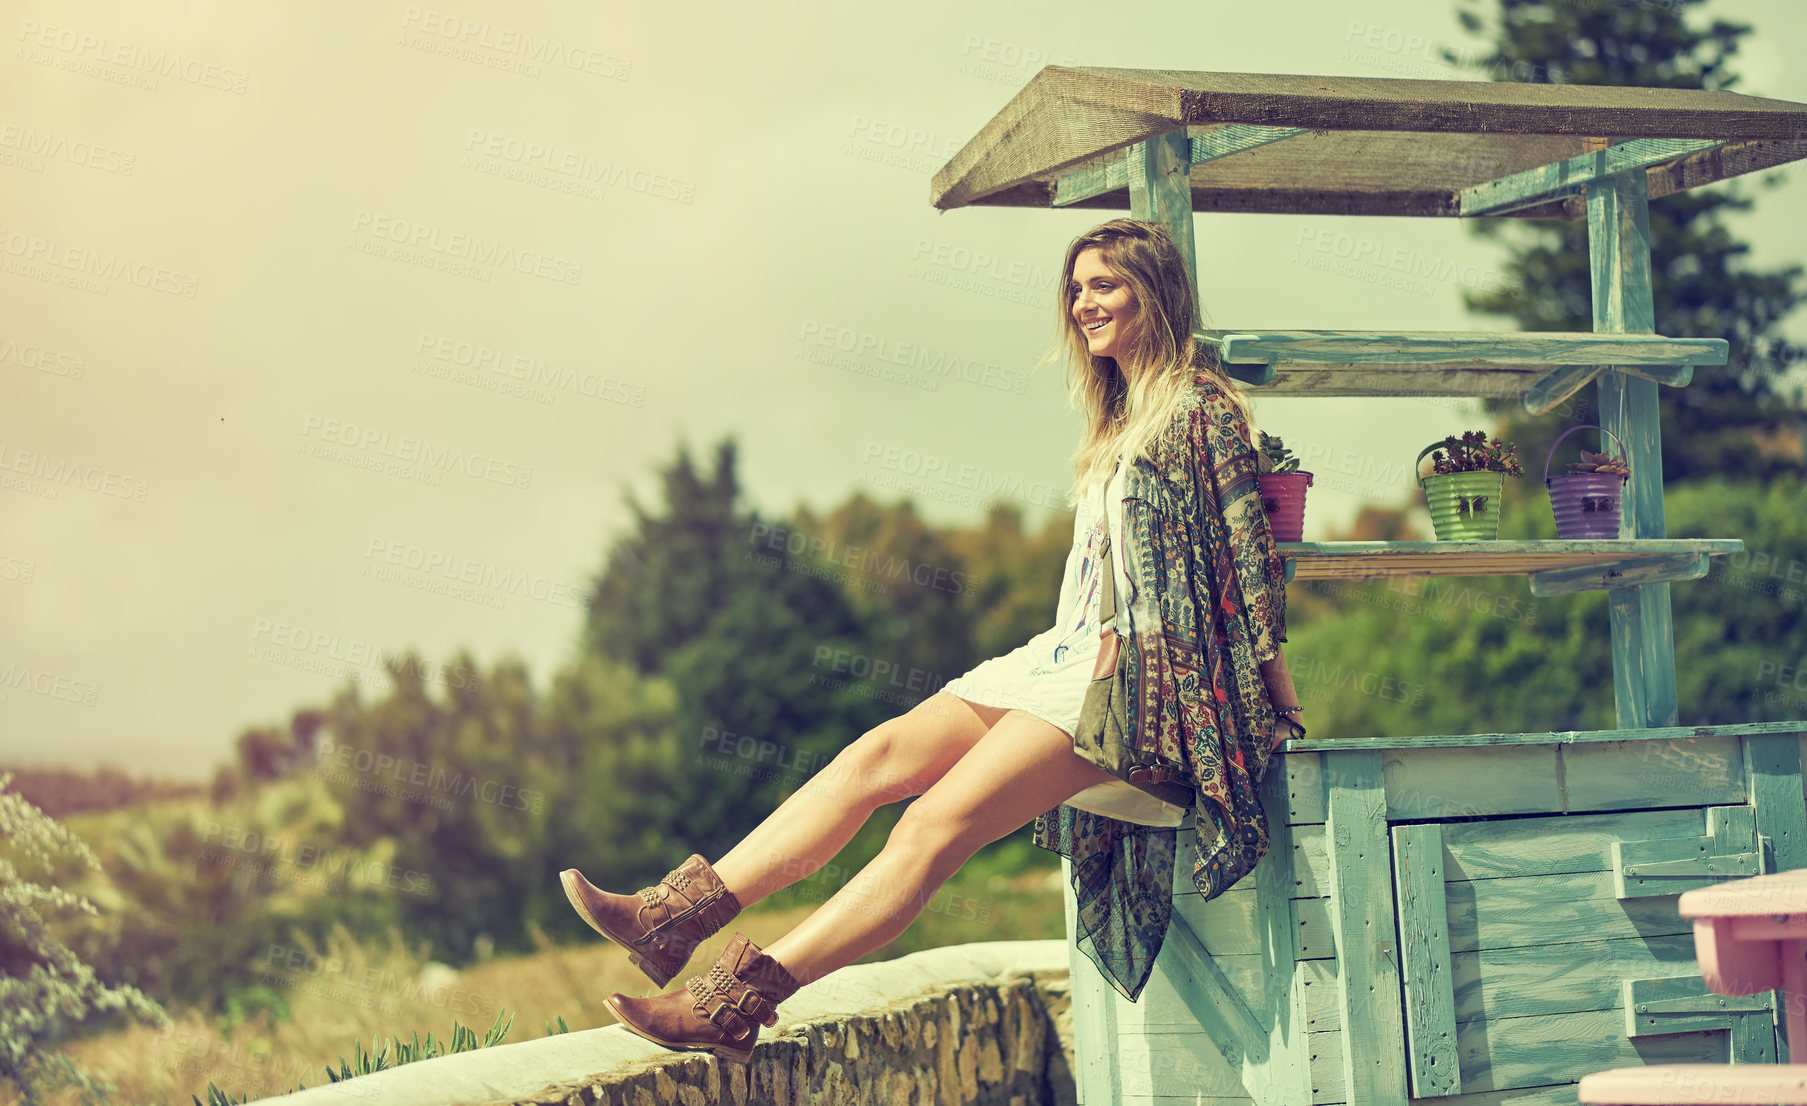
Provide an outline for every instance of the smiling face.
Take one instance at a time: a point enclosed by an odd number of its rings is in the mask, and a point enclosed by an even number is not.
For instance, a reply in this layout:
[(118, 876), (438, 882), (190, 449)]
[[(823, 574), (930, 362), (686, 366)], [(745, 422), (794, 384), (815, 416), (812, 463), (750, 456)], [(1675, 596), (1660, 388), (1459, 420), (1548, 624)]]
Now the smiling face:
[(1105, 263), (1102, 249), (1092, 247), (1081, 251), (1075, 259), (1070, 288), (1072, 296), (1070, 311), (1084, 338), (1091, 356), (1115, 358), (1123, 348), (1125, 332), (1135, 318), (1139, 307), (1135, 296), (1126, 283)]

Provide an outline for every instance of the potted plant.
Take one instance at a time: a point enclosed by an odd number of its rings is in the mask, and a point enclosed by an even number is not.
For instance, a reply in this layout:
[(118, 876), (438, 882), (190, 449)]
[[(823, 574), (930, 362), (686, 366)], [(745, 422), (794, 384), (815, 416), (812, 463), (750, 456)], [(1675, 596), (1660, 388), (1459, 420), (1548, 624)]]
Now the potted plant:
[[(1630, 470), (1624, 456), (1624, 445), (1612, 432), (1593, 424), (1581, 424), (1566, 431), (1554, 441), (1546, 458), (1545, 482), (1555, 517), (1558, 538), (1566, 539), (1615, 539), (1619, 537), (1622, 495)], [(1569, 434), (1588, 428), (1598, 429), (1619, 445), (1621, 457), (1616, 458), (1605, 452), (1597, 453), (1581, 450), (1581, 461), (1568, 463), (1569, 474), (1549, 477), (1549, 463), (1557, 445)]]
[(1497, 537), (1504, 475), (1522, 475), (1515, 445), (1491, 438), (1483, 431), (1469, 431), (1458, 437), (1450, 436), (1421, 450), (1414, 468), (1430, 452), (1433, 462), (1433, 474), (1418, 477), (1427, 499), (1437, 539), (1491, 540)]
[(1257, 480), (1263, 507), (1268, 517), (1274, 540), (1278, 542), (1296, 542), (1302, 540), (1303, 518), (1306, 490), (1313, 483), (1313, 473), (1298, 470), (1299, 461), (1278, 437), (1259, 432), (1260, 445)]

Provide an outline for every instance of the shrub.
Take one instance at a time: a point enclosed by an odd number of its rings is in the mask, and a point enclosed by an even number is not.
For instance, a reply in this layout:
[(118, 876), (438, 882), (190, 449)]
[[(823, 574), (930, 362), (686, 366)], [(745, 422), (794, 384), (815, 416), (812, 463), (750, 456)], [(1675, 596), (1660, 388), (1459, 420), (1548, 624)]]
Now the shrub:
[(105, 1011), (123, 1012), (161, 1025), (169, 1023), (164, 1009), (133, 986), (107, 986), (49, 929), (49, 918), (72, 909), (89, 914), (99, 913), (87, 899), (34, 881), (18, 865), (25, 862), (48, 870), (55, 854), (66, 854), (95, 869), (99, 864), (86, 844), (17, 793), (7, 791), (12, 773), (0, 773), (0, 832), (12, 856), (0, 854), (0, 1078), (13, 1083), (28, 1106), (41, 1102), (45, 1094), (60, 1087), (78, 1088), (86, 1102), (102, 1101), (112, 1090), (72, 1060), (48, 1047), (75, 1026)]

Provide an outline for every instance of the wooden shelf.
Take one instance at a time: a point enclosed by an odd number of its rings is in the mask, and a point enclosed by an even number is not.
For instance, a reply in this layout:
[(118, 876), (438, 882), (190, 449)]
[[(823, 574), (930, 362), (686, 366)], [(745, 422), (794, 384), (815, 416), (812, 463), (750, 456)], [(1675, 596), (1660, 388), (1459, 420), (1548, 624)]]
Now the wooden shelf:
[(1536, 594), (1546, 595), (1705, 576), (1707, 557), (1742, 551), (1742, 539), (1675, 539), (1429, 541), (1280, 542), (1277, 547), (1287, 566), (1287, 580), (1348, 579), (1398, 577), (1529, 575)]
[(1707, 725), (1585, 731), (1563, 731), (1391, 737), (1330, 737), (1289, 739), (1282, 744), (1281, 751), (1289, 753), (1442, 748), (1467, 748), (1549, 744), (1570, 745), (1622, 741), (1688, 741), (1704, 738), (1731, 736), (1739, 737), (1778, 734), (1807, 734), (1807, 719), (1767, 722), (1744, 722)]
[(1729, 343), (1716, 338), (1673, 338), (1651, 334), (1572, 332), (1358, 331), (1304, 330), (1254, 332), (1217, 330), (1197, 332), (1196, 337), (1215, 352), (1226, 372), (1258, 393), (1323, 397), (1380, 396), (1482, 396), (1523, 400), (1529, 409), (1543, 413), (1608, 369), (1674, 386), (1686, 386), (1696, 365), (1725, 365)]
[[(1522, 364), (1479, 367), (1393, 363), (1334, 366), (1276, 366), (1242, 363), (1225, 363), (1226, 374), (1244, 384), (1252, 394), (1306, 397), (1402, 397), (1425, 396), (1522, 398), (1551, 370), (1546, 366)], [(1673, 383), (1684, 384), (1691, 378), (1691, 369), (1684, 378)]]

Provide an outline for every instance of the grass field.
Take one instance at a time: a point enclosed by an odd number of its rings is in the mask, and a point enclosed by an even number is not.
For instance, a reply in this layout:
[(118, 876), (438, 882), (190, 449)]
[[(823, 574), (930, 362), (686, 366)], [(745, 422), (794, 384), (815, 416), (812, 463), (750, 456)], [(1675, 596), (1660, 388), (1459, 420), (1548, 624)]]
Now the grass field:
[[(356, 1042), (370, 1048), (373, 1036), (449, 1038), (455, 1021), (482, 1034), (502, 1008), (515, 1015), (509, 1043), (545, 1036), (548, 1022), (561, 1016), (572, 1031), (612, 1023), (604, 1001), (612, 992), (651, 994), (651, 983), (628, 962), (625, 952), (602, 938), (569, 947), (544, 942), (535, 954), (490, 959), (457, 971), (429, 963), (398, 931), (381, 941), (357, 941), (342, 930), (322, 949), (309, 950), (270, 976), (289, 1009), (281, 1019), (265, 1008), (230, 1026), (192, 1011), (173, 1011), (170, 1031), (138, 1026), (73, 1042), (65, 1052), (117, 1086), (113, 1103), (186, 1106), (212, 1082), (235, 1098), (274, 1095), (326, 1082), (325, 1069), (351, 1057)], [(931, 947), (980, 941), (1063, 937), (1058, 859), (1015, 834), (978, 854), (932, 898), (924, 912), (900, 939), (864, 959), (883, 960)], [(762, 901), (699, 949), (685, 975), (711, 964), (737, 928), (757, 944), (768, 944), (793, 927), (867, 858), (858, 841), (839, 857), (843, 867), (826, 870)], [(77, 1098), (67, 1093), (53, 1101), (59, 1106), (74, 1106)], [(682, 987), (683, 974), (666, 989)]]

